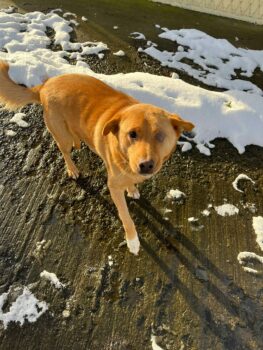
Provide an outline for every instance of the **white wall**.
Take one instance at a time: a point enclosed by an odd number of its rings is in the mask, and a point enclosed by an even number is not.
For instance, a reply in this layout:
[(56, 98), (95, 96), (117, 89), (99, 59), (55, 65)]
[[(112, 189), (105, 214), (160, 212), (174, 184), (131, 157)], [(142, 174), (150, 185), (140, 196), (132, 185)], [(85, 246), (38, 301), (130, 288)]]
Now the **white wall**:
[(169, 4), (180, 7), (206, 13), (229, 17), (246, 21), (263, 25), (263, 0), (154, 0), (152, 1)]

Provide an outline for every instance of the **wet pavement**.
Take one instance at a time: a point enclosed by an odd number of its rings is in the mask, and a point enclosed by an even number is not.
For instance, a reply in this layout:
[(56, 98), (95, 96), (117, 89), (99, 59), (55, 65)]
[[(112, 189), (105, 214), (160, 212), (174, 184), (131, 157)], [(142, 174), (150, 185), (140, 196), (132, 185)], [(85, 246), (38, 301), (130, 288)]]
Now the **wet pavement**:
[[(77, 182), (67, 178), (62, 157), (44, 126), (41, 107), (32, 106), (24, 108), (30, 127), (22, 129), (12, 123), (12, 129), (18, 132), (14, 137), (5, 136), (4, 130), (10, 128), (10, 114), (0, 111), (0, 165), (1, 173), (0, 194), (0, 295), (11, 287), (27, 285), (38, 298), (49, 303), (49, 310), (34, 323), (21, 326), (11, 323), (6, 330), (0, 328), (0, 350), (26, 349), (151, 350), (151, 334), (156, 334), (156, 341), (164, 350), (240, 350), (259, 350), (263, 348), (263, 277), (246, 273), (237, 261), (237, 254), (242, 251), (260, 253), (252, 226), (252, 216), (263, 215), (263, 151), (261, 147), (249, 146), (244, 154), (240, 155), (227, 140), (217, 139), (210, 158), (194, 149), (186, 153), (176, 152), (157, 176), (140, 186), (141, 200), (128, 200), (130, 210), (138, 229), (142, 245), (139, 256), (134, 258), (123, 245), (123, 230), (107, 188), (105, 169), (101, 161), (85, 147), (73, 152), (75, 162), (83, 173)], [(247, 36), (244, 45), (253, 37), (251, 48), (260, 48), (256, 39), (259, 26), (195, 13), (195, 20), (191, 12), (141, 1), (133, 2), (132, 11), (130, 2), (88, 1), (75, 3), (63, 1), (63, 9), (87, 16), (90, 20), (78, 28), (78, 36), (105, 42), (112, 49), (103, 62), (94, 57), (88, 59), (92, 69), (109, 74), (124, 71), (138, 70), (167, 75), (172, 71), (161, 67), (149, 58), (137, 55), (136, 44), (127, 34), (135, 30), (146, 33), (147, 21), (171, 27), (192, 27), (191, 18), (201, 24), (199, 30), (210, 19), (221, 24), (220, 35), (231, 30), (234, 37), (237, 30)], [(55, 273), (67, 287), (59, 291), (38, 275), (44, 270)], [(217, 214), (215, 206), (230, 202), (239, 208), (238, 215), (223, 217)], [(52, 7), (61, 7), (61, 4), (47, 1), (39, 6), (35, 0), (28, 3), (17, 2), (25, 10), (42, 10)], [(244, 194), (233, 189), (232, 182), (242, 172), (255, 180), (255, 185), (247, 181), (239, 182)], [(168, 190), (178, 188), (187, 195), (183, 200), (172, 201), (166, 197)], [(125, 59), (115, 57), (110, 53), (118, 49), (126, 50), (128, 54)], [(125, 16), (137, 12), (137, 21), (126, 25)], [(211, 204), (210, 215), (206, 217), (200, 213)], [(3, 307), (6, 313), (13, 301), (11, 292), (10, 299)], [(198, 218), (198, 223), (189, 223), (188, 217)], [(116, 24), (124, 30), (110, 30)], [(209, 34), (216, 35), (217, 29), (213, 27)]]

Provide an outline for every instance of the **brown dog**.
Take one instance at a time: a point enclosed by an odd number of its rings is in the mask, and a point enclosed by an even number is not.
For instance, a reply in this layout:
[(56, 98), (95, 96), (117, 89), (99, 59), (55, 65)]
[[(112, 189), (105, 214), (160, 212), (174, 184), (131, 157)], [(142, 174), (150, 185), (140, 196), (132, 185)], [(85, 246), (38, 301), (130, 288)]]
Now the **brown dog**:
[(6, 109), (13, 110), (30, 103), (42, 103), (44, 110), (44, 117), (47, 128), (53, 136), (65, 160), (69, 176), (75, 179), (79, 177), (79, 172), (70, 155), (72, 147), (79, 149), (83, 140), (94, 152), (102, 158), (106, 166), (108, 174), (108, 185), (112, 199), (116, 206), (125, 230), (127, 244), (130, 251), (137, 255), (140, 245), (135, 226), (130, 216), (125, 199), (125, 189), (132, 198), (139, 198), (139, 193), (135, 185), (149, 178), (160, 170), (163, 163), (170, 155), (175, 148), (177, 140), (183, 130), (191, 131), (194, 125), (176, 115), (149, 104), (143, 104), (131, 97), (110, 87), (99, 80), (86, 75), (68, 74), (51, 78), (41, 85), (31, 88), (22, 87), (12, 81), (8, 75), (9, 65), (0, 60), (0, 103), (4, 105)]

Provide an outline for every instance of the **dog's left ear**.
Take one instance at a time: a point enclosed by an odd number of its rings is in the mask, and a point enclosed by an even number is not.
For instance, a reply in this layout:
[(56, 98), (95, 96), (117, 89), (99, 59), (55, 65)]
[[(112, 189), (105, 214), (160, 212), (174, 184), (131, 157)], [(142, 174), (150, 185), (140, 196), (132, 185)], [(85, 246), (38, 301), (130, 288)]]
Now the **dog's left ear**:
[(170, 114), (169, 117), (169, 119), (176, 132), (180, 133), (184, 131), (191, 131), (195, 126), (195, 125), (188, 121), (184, 120), (179, 116), (175, 114)]
[(111, 119), (105, 124), (103, 129), (102, 132), (103, 136), (105, 136), (109, 134), (111, 131), (114, 135), (115, 134), (118, 132), (119, 128), (120, 116), (116, 115), (118, 116), (115, 116)]

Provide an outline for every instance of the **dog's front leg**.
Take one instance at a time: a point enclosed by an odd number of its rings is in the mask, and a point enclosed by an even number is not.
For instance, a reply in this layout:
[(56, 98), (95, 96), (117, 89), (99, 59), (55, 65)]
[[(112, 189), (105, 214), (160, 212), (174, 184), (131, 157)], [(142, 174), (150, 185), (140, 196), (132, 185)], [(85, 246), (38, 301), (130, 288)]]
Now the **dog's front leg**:
[(113, 187), (112, 185), (108, 184), (110, 192), (112, 199), (116, 206), (117, 207), (119, 216), (123, 224), (125, 232), (125, 236), (127, 243), (128, 248), (130, 252), (136, 255), (138, 254), (139, 250), (140, 244), (135, 226), (133, 221), (129, 213), (124, 193), (124, 188), (123, 190), (118, 188)]
[(140, 197), (140, 193), (136, 186), (134, 184), (132, 185), (128, 187), (127, 187), (126, 191), (127, 189), (127, 196), (135, 199), (139, 199)]

